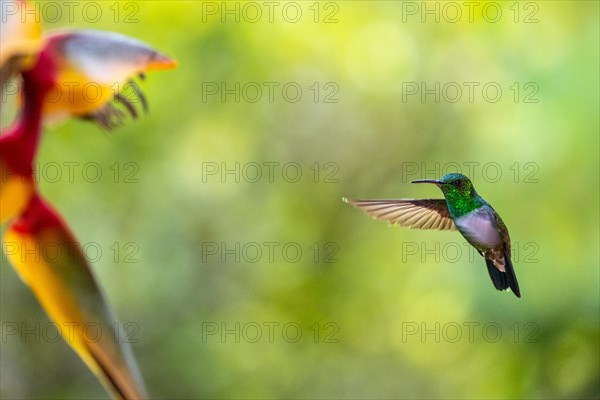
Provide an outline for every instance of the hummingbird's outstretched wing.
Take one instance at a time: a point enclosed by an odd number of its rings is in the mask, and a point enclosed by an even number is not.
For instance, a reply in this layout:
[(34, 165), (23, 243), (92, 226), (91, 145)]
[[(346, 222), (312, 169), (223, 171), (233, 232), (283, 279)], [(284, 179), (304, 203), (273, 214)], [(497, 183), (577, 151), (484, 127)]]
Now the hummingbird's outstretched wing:
[(457, 230), (456, 226), (449, 213), (445, 200), (441, 199), (409, 199), (387, 200), (359, 200), (343, 198), (343, 201), (348, 203), (363, 211), (374, 218), (388, 222), (390, 224), (396, 224), (412, 228), (421, 229)]
[(3, 244), (5, 254), (22, 279), (31, 289), (49, 316), (58, 326), (68, 344), (73, 348), (104, 385), (114, 398), (135, 399), (147, 397), (143, 382), (130, 347), (123, 333), (123, 326), (119, 323), (98, 284), (81, 247), (58, 215), (36, 192), (22, 215), (15, 220), (6, 232)]

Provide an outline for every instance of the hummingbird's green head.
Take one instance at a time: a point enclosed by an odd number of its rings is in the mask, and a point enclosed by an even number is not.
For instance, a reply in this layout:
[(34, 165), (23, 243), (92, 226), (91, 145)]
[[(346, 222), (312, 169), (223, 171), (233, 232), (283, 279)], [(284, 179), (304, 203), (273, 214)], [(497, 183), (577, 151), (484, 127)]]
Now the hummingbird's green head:
[(446, 199), (450, 211), (452, 215), (457, 216), (462, 215), (480, 206), (482, 201), (475, 190), (472, 183), (469, 178), (462, 174), (456, 173), (452, 173), (444, 176), (438, 180), (416, 180), (411, 183), (432, 183), (439, 187), (442, 191)]
[(462, 174), (456, 173), (451, 173), (444, 176), (438, 181), (442, 183), (438, 185), (444, 194), (445, 195), (450, 194), (455, 195), (460, 195), (470, 197), (476, 196), (477, 194), (474, 188), (472, 183), (469, 178)]
[(456, 173), (452, 173), (443, 176), (440, 180), (416, 180), (411, 183), (430, 183), (434, 184), (440, 188), (444, 194), (471, 196), (477, 195), (469, 178), (462, 174)]

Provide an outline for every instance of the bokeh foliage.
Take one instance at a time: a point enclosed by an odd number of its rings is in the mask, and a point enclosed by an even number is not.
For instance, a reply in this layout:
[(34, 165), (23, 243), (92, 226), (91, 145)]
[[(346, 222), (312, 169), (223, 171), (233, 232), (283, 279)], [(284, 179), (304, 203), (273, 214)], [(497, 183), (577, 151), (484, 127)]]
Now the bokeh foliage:
[[(335, 23), (314, 22), (310, 2), (300, 2), (305, 18), (290, 24), (276, 12), (272, 23), (265, 17), (256, 23), (203, 14), (205, 2), (138, 1), (137, 23), (115, 22), (108, 3), (100, 2), (103, 18), (91, 24), (79, 13), (44, 24), (49, 29), (69, 26), (117, 31), (143, 40), (179, 61), (178, 70), (149, 74), (142, 86), (150, 102), (150, 114), (109, 135), (86, 122), (74, 121), (46, 131), (40, 152), (39, 163), (98, 163), (104, 176), (94, 184), (83, 178), (78, 168), (74, 179), (40, 180), (42, 191), (64, 215), (82, 243), (97, 243), (104, 252), (94, 267), (122, 321), (137, 325), (134, 349), (153, 397), (164, 398), (598, 398), (599, 390), (599, 24), (597, 2), (539, 1), (536, 23), (514, 22), (509, 2), (500, 2), (504, 17), (493, 24), (476, 15), (475, 21), (452, 23), (403, 15), (403, 2), (340, 1)], [(479, 163), (472, 178), (478, 190), (502, 216), (522, 257), (515, 265), (524, 298), (494, 291), (480, 256), (470, 259), (457, 232), (423, 232), (388, 227), (341, 203), (341, 197), (440, 197), (438, 189), (408, 184), (439, 164), (438, 171), (451, 164)], [(3, 398), (103, 398), (103, 390), (63, 341), (53, 343), (30, 336), (24, 341), (12, 335), (1, 340), (1, 394)], [(49, 320), (5, 260), (1, 261), (1, 321), (44, 326)], [(202, 244), (210, 243), (297, 242), (305, 253), (298, 263), (264, 257), (255, 263), (206, 256)], [(201, 174), (207, 163), (245, 164), (254, 162), (299, 163), (304, 175), (298, 183), (288, 183), (277, 168), (273, 183), (264, 178), (257, 183)], [(236, 83), (296, 82), (304, 89), (300, 102), (287, 102), (278, 90), (272, 103), (265, 94), (256, 103), (206, 95), (207, 84)], [(407, 83), (458, 82), (465, 91), (457, 103), (402, 96)], [(206, 323), (263, 325), (263, 338), (255, 343), (217, 335), (202, 339)], [(417, 335), (402, 338), (408, 324), (434, 328), (460, 324), (464, 335), (456, 342)], [(459, 246), (464, 253), (456, 263), (430, 255), (406, 257), (407, 243), (436, 248)], [(273, 344), (266, 336), (265, 322), (296, 323), (304, 329), (297, 344), (284, 340), (277, 329)], [(515, 102), (510, 85), (535, 82), (537, 103)], [(314, 262), (310, 245), (335, 243), (337, 263)], [(338, 103), (315, 102), (310, 85), (334, 83)], [(137, 245), (136, 263), (125, 263), (109, 249), (115, 243)], [(480, 86), (495, 81), (504, 91), (496, 103), (482, 99)], [(484, 340), (481, 326), (495, 322), (503, 329), (499, 341)], [(500, 166), (502, 175), (495, 183), (481, 169), (492, 162)], [(328, 321), (339, 327), (334, 344), (322, 340)], [(134, 183), (114, 178), (114, 165), (124, 175), (135, 164)], [(326, 163), (335, 163), (337, 182), (324, 182)], [(480, 82), (473, 102), (468, 101), (464, 82)], [(535, 165), (535, 182), (526, 182), (524, 164)], [(538, 249), (529, 262), (523, 262), (526, 242)], [(322, 174), (315, 184), (310, 167), (317, 163)], [(479, 323), (471, 342), (465, 323)], [(403, 171), (416, 164), (420, 175), (406, 177)], [(310, 326), (319, 323), (321, 336), (316, 344)], [(531, 341), (525, 341), (527, 323), (536, 329)]]

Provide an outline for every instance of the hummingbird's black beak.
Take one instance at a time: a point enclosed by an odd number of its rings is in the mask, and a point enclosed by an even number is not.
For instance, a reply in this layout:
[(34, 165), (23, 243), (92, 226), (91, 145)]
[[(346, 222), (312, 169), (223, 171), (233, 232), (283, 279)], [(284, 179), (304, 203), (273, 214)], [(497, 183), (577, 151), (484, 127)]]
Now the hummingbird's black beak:
[(443, 182), (436, 180), (430, 180), (424, 179), (426, 180), (414, 180), (410, 182), (413, 183), (429, 183), (434, 184), (438, 186), (442, 184), (443, 184)]

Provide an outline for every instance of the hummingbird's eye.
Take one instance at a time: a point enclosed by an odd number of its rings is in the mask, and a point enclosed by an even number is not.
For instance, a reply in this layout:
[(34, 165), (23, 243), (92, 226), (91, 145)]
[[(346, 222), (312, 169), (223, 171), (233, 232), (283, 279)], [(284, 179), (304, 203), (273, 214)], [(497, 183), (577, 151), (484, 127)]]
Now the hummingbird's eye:
[(456, 180), (452, 183), (457, 187), (460, 187), (462, 183), (460, 180)]

